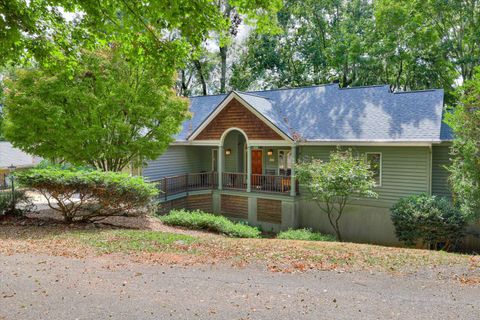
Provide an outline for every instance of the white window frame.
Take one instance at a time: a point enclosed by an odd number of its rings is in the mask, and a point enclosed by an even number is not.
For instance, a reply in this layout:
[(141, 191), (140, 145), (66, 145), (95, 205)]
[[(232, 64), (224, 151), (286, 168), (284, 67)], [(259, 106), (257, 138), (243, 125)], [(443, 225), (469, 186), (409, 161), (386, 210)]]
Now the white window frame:
[(380, 156), (380, 166), (379, 179), (379, 183), (374, 186), (377, 187), (381, 187), (383, 182), (383, 177), (382, 179), (383, 173), (383, 156), (382, 152), (366, 152), (365, 155), (365, 161), (368, 162), (368, 155), (371, 154), (379, 154)]
[[(211, 158), (211, 164), (212, 172), (217, 172), (218, 168), (218, 148), (212, 148), (211, 153), (212, 157)], [(214, 164), (216, 164), (217, 168), (214, 168)], [(216, 152), (216, 156), (215, 154)]]

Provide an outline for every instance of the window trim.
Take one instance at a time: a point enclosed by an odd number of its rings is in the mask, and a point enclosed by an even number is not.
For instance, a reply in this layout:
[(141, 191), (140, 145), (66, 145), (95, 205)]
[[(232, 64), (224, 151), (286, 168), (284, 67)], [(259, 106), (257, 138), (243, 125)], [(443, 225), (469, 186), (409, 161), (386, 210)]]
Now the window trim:
[(365, 155), (365, 159), (367, 163), (368, 161), (368, 155), (371, 154), (379, 154), (380, 156), (380, 162), (379, 183), (374, 185), (376, 186), (374, 187), (382, 187), (383, 183), (383, 153), (381, 152), (375, 152), (371, 151), (373, 152), (366, 152)]
[[(283, 151), (285, 156), (285, 160), (288, 167), (288, 153), (292, 154), (292, 150), (290, 149), (278, 149), (277, 152), (277, 175), (280, 175), (280, 160), (279, 162), (280, 152), (282, 152)], [(293, 166), (293, 159), (292, 161), (292, 167), (289, 169), (291, 170)], [(284, 170), (288, 171), (288, 168), (284, 169)]]

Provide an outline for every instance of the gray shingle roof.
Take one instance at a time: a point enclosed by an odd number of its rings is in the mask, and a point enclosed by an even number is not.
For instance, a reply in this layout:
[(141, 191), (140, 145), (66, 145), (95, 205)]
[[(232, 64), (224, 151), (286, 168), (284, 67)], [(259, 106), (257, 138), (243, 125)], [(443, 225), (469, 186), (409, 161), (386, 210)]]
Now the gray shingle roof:
[[(338, 84), (330, 84), (310, 87), (251, 92), (237, 92), (237, 94), (282, 131), (290, 137), (296, 137), (306, 141), (431, 141), (451, 140), (452, 134), (448, 127), (442, 121), (444, 92), (440, 89), (397, 93), (390, 92), (388, 85), (380, 86), (358, 87), (343, 89), (339, 88)], [(191, 134), (215, 109), (227, 95), (191, 97), (191, 111), (194, 117), (184, 123), (182, 132), (177, 136), (177, 140), (186, 140)]]
[(19, 167), (29, 167), (39, 163), (41, 160), (41, 158), (30, 155), (20, 150), (21, 149), (14, 148), (10, 142), (2, 141), (0, 144), (0, 169), (5, 169), (12, 165)]

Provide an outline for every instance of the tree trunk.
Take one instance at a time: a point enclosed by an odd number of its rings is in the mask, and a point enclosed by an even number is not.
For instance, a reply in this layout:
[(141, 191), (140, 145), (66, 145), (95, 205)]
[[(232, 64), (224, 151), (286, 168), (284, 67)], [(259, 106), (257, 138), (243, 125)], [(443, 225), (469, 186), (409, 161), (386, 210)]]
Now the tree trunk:
[(202, 95), (207, 95), (207, 87), (205, 79), (203, 73), (201, 62), (197, 59), (198, 60), (194, 60), (194, 64), (198, 74), (198, 76), (202, 86)]
[(220, 49), (221, 69), (220, 88), (220, 93), (225, 93), (226, 89), (226, 77), (227, 61), (226, 63), (228, 47), (225, 45), (226, 46), (222, 46), (218, 49)]

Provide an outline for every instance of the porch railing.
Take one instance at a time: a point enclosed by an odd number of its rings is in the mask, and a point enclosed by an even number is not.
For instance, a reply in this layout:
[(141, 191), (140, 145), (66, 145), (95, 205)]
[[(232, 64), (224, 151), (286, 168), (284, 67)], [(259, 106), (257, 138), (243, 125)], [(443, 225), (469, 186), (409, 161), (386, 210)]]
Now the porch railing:
[(247, 174), (241, 173), (223, 172), (222, 175), (222, 183), (223, 189), (240, 190), (246, 190), (247, 188)]
[(291, 189), (291, 176), (264, 175), (260, 175), (254, 174), (252, 177), (252, 184), (251, 186), (252, 190), (260, 192), (286, 193), (289, 193)]
[[(192, 191), (214, 189), (218, 188), (218, 172), (203, 172), (201, 173), (190, 173), (181, 175), (166, 177), (156, 181), (153, 181), (161, 192), (160, 196), (166, 200), (168, 197)], [(289, 194), (291, 190), (291, 176), (264, 175), (252, 174), (251, 189), (252, 192), (259, 192), (274, 193)], [(243, 173), (222, 172), (222, 189), (229, 190), (234, 190), (247, 191), (247, 174)], [(298, 180), (296, 191), (298, 192)]]
[(168, 198), (166, 197), (184, 193), (190, 191), (211, 189), (215, 188), (218, 184), (218, 177), (216, 173), (212, 172), (204, 172), (200, 173), (190, 173), (181, 175), (166, 177), (159, 180), (153, 182), (157, 184), (157, 186), (161, 193), (160, 197)]

